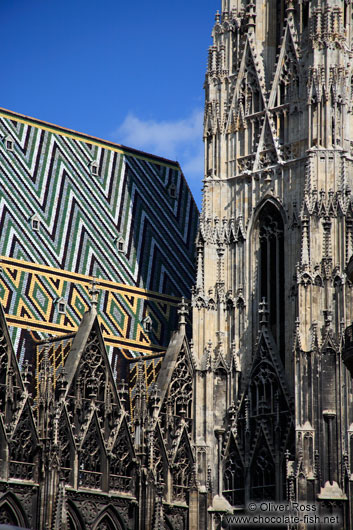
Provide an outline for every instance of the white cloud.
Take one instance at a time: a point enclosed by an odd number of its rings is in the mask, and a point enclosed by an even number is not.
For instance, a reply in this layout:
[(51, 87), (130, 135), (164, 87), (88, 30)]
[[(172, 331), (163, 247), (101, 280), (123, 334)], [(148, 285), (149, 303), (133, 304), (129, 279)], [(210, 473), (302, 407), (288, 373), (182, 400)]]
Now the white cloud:
[(115, 140), (121, 144), (148, 152), (159, 156), (178, 161), (194, 195), (196, 201), (200, 204), (200, 192), (202, 184), (203, 174), (203, 144), (202, 139), (203, 117), (203, 110), (197, 109), (192, 112), (190, 116), (180, 120), (168, 121), (142, 120), (133, 114), (129, 113), (113, 135)]

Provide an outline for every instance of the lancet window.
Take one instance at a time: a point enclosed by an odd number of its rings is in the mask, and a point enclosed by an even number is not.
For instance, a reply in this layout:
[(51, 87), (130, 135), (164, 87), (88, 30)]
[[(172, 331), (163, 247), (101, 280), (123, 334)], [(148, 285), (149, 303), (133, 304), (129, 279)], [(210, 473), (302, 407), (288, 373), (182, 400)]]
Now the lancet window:
[(177, 455), (177, 459), (173, 467), (173, 492), (175, 499), (176, 499), (182, 502), (187, 499), (188, 490), (190, 483), (191, 478), (192, 464), (190, 455), (188, 451), (184, 442), (178, 450)]
[(15, 479), (34, 480), (35, 465), (34, 460), (35, 444), (32, 432), (32, 427), (29, 416), (26, 412), (23, 412), (12, 440), (9, 445), (10, 455), (10, 476)]
[(277, 399), (279, 393), (276, 379), (276, 376), (268, 365), (262, 362), (259, 369), (252, 379), (251, 386), (251, 415), (256, 416), (274, 413)]
[(1, 524), (5, 524), (13, 526), (17, 526), (19, 523), (15, 515), (11, 509), (8, 505), (4, 504), (0, 509), (0, 522)]
[(3, 525), (16, 526), (16, 528), (23, 524), (22, 518), (19, 513), (15, 513), (20, 510), (19, 506), (13, 505), (11, 501), (5, 500), (0, 507), (0, 524)]
[(282, 218), (277, 208), (270, 202), (266, 202), (259, 214), (259, 234), (260, 242), (259, 257), (260, 285), (260, 299), (265, 298), (268, 304), (269, 316), (269, 324), (274, 338), (280, 351), (283, 352), (284, 324), (284, 317), (283, 313), (284, 301), (284, 249), (283, 234), (284, 228)]
[(244, 505), (244, 469), (241, 462), (238, 451), (233, 440), (232, 440), (228, 456), (225, 462), (223, 482), (224, 489), (223, 493), (225, 497), (231, 505), (235, 506)]
[(185, 353), (181, 352), (177, 361), (167, 395), (162, 408), (162, 414), (166, 415), (170, 418), (174, 415), (175, 420), (180, 416), (185, 418), (189, 427), (191, 426), (192, 410), (192, 375), (190, 366), (185, 357)]
[(70, 482), (70, 478), (72, 467), (72, 459), (71, 450), (72, 452), (69, 430), (64, 414), (62, 414), (60, 418), (59, 427), (60, 451), (60, 459), (61, 471), (65, 477), (65, 481), (68, 483)]
[(135, 479), (134, 481), (135, 469), (135, 465), (133, 461), (133, 455), (132, 455), (127, 432), (122, 431), (119, 435), (111, 456), (109, 468), (110, 472), (109, 481), (109, 485), (110, 489), (134, 493)]
[(87, 435), (81, 451), (80, 463), (79, 482), (81, 486), (88, 488), (99, 489), (101, 488), (102, 469), (102, 450), (98, 438), (98, 433), (91, 423), (90, 430)]
[(91, 333), (87, 343), (85, 352), (82, 360), (82, 364), (80, 368), (79, 378), (81, 383), (82, 396), (87, 399), (89, 399), (93, 396), (97, 398), (100, 401), (104, 401), (105, 368), (103, 358), (100, 349), (99, 341), (96, 333)]
[(252, 500), (268, 500), (275, 499), (276, 489), (276, 478), (275, 467), (272, 456), (268, 449), (265, 441), (264, 440), (259, 443), (252, 462), (251, 471), (251, 491), (250, 495)]

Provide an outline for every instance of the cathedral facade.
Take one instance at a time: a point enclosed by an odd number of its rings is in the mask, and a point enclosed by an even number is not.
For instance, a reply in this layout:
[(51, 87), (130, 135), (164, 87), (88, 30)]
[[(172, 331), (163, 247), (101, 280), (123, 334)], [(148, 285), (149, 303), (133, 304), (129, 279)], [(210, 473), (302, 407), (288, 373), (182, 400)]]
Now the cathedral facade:
[[(1, 311), (0, 521), (24, 527), (79, 530), (134, 529), (214, 530), (225, 524), (231, 527), (233, 513), (248, 513), (249, 505), (314, 505), (318, 518), (312, 526), (302, 519), (293, 528), (321, 528), (324, 514), (335, 516), (334, 528), (353, 529), (353, 412), (352, 395), (353, 247), (353, 5), (346, 0), (223, 0), (214, 25), (205, 82), (205, 171), (202, 209), (196, 239), (196, 277), (191, 291), (192, 337), (188, 333), (188, 305), (183, 298), (177, 309), (175, 297), (188, 296), (186, 283), (178, 289), (178, 280), (159, 282), (159, 275), (145, 273), (154, 286), (137, 284), (133, 293), (121, 293), (133, 308), (139, 296), (156, 304), (140, 316), (140, 336), (109, 334), (113, 312), (100, 291), (112, 289), (110, 271), (70, 272), (88, 275), (83, 291), (87, 305), (73, 328), (50, 330), (50, 313), (43, 333), (35, 317), (31, 322), (32, 330), (21, 350), (10, 327), (29, 321), (27, 298), (40, 308), (38, 290), (23, 291), (16, 269), (25, 258), (8, 253), (16, 246), (5, 245), (13, 268), (4, 258), (5, 274), (23, 295), (21, 314), (10, 314), (12, 295), (2, 296), (5, 313)], [(191, 277), (190, 230), (180, 225), (191, 212), (189, 199), (174, 207), (176, 184), (167, 180), (170, 170), (156, 169), (139, 155), (136, 165), (147, 164), (149, 173), (161, 178), (184, 241), (178, 248), (188, 256)], [(171, 270), (167, 278), (185, 277), (185, 262), (166, 261), (157, 271)], [(163, 314), (175, 332), (158, 343), (156, 314)], [(120, 346), (115, 358), (129, 358), (129, 365), (112, 361), (114, 344)], [(5, 149), (15, 150), (13, 135), (4, 135)], [(120, 231), (115, 242), (124, 252), (126, 241)], [(60, 263), (54, 280), (46, 279), (59, 289)], [(43, 220), (28, 216), (33, 230)], [(31, 352), (35, 351), (36, 366), (29, 367)], [(142, 293), (141, 288), (154, 289), (154, 293)], [(145, 234), (133, 240), (143, 244)], [(132, 185), (124, 193), (134, 196)]]
[(205, 84), (206, 93), (204, 134), (205, 148), (205, 173), (203, 205), (197, 242), (198, 265), (196, 286), (193, 292), (193, 342), (198, 364), (196, 380), (197, 412), (195, 416), (195, 448), (197, 462), (204, 462), (199, 480), (206, 485), (207, 467), (211, 465), (216, 493), (211, 509), (216, 511), (221, 500), (240, 507), (266, 499), (315, 503), (318, 511), (335, 508), (339, 514), (341, 528), (352, 528), (352, 397), (351, 376), (343, 363), (352, 315), (352, 283), (347, 267), (352, 254), (352, 183), (353, 175), (352, 142), (352, 2), (329, 0), (297, 1), (261, 1), (223, 0), (221, 13), (217, 13)]

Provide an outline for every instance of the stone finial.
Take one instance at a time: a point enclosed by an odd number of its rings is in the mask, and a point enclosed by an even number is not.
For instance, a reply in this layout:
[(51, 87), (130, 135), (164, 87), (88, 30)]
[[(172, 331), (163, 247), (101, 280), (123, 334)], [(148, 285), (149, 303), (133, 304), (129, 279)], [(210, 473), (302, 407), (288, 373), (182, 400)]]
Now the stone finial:
[(327, 309), (326, 308), (323, 312), (324, 316), (324, 320), (326, 328), (331, 326), (333, 317), (332, 316), (332, 311)]
[(99, 292), (96, 286), (100, 284), (96, 280), (96, 278), (93, 278), (90, 286), (89, 293), (91, 297), (91, 305), (96, 307), (98, 303), (98, 296)]
[(127, 397), (129, 392), (127, 383), (126, 383), (124, 379), (122, 379), (119, 384), (118, 387), (118, 392), (121, 404), (125, 410), (126, 407)]
[(157, 413), (160, 403), (160, 392), (158, 386), (154, 383), (153, 383), (149, 398), (149, 403), (152, 410), (153, 417), (155, 418), (157, 417)]
[(295, 11), (294, 1), (292, 0), (287, 0), (286, 5), (286, 10), (287, 16), (288, 16), (294, 13)]
[(184, 297), (183, 296), (181, 302), (178, 306), (178, 310), (179, 320), (178, 324), (179, 330), (183, 328), (184, 330), (186, 323), (186, 317), (189, 313), (188, 309), (188, 305), (186, 302)]
[(261, 303), (260, 301), (259, 307), (260, 325), (262, 325), (263, 326), (268, 324), (268, 317), (269, 313), (268, 309), (268, 305), (265, 297), (263, 297)]
[(65, 395), (68, 383), (68, 382), (66, 378), (66, 371), (64, 367), (62, 367), (59, 373), (56, 383), (56, 387), (58, 391), (59, 395), (59, 399), (63, 398)]
[(27, 391), (28, 391), (31, 384), (31, 378), (32, 374), (31, 369), (31, 365), (30, 365), (28, 360), (25, 360), (22, 367), (22, 377), (24, 385)]

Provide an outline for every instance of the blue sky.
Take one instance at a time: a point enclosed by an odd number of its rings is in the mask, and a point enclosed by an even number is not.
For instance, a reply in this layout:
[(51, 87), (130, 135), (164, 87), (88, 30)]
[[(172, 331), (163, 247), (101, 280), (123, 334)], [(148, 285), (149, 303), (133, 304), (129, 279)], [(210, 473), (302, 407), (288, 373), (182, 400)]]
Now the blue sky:
[(0, 0), (0, 12), (2, 23), (2, 80), (0, 84), (0, 106), (34, 117), (179, 161), (199, 206), (203, 174), (202, 121), (204, 95), (203, 87), (208, 49), (215, 11), (220, 7), (220, 0), (136, 1), (103, 0)]

